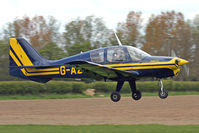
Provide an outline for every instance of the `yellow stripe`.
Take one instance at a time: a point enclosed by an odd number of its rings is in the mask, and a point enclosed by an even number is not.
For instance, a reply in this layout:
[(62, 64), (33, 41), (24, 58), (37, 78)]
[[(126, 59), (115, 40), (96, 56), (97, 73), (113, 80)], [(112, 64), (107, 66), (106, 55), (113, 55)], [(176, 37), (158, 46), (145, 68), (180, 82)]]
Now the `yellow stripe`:
[[(37, 73), (27, 73), (23, 67), (21, 70), (25, 76), (33, 76), (46, 75), (59, 74), (59, 71), (56, 72), (51, 72)], [(10, 51), (10, 55), (17, 65), (18, 66), (23, 66), (21, 64), (15, 56), (11, 50)], [(58, 69), (59, 70), (59, 68), (55, 68)]]
[(10, 44), (15, 53), (19, 59), (22, 63), (22, 65), (27, 66), (33, 66), (32, 62), (31, 61), (25, 52), (16, 39), (17, 38), (11, 38), (10, 40)]
[(10, 55), (13, 59), (17, 65), (17, 66), (21, 66), (21, 64), (17, 59), (11, 50), (9, 51)]
[(165, 68), (171, 69), (173, 71), (174, 75), (177, 75), (179, 72), (180, 70), (181, 69), (173, 65), (168, 65), (166, 66), (154, 66), (150, 67), (152, 66), (138, 67), (130, 67), (116, 68), (114, 69), (125, 70), (123, 71), (128, 70), (142, 69), (152, 69)]
[(59, 71), (59, 68), (46, 68), (42, 69), (32, 68), (27, 68), (25, 69), (29, 72), (37, 72), (50, 71)]
[[(177, 68), (175, 65), (171, 65), (174, 64), (175, 64), (175, 59), (173, 59), (167, 62), (155, 62), (139, 63), (133, 63), (117, 64), (108, 64), (103, 66), (114, 67), (117, 69), (123, 70), (136, 69), (148, 69), (163, 68), (168, 68), (173, 70)], [(148, 66), (149, 65), (161, 65), (159, 66)], [(135, 67), (140, 65), (144, 65), (143, 66), (137, 67)], [(164, 65), (164, 66), (160, 66), (162, 65)], [(130, 66), (128, 67), (126, 67), (126, 66)], [(168, 64), (166, 65), (163, 64)], [(144, 66), (145, 64), (146, 66)], [(124, 66), (125, 66), (124, 68), (123, 66)], [(120, 67), (122, 68), (119, 68)]]
[[(21, 66), (21, 64), (15, 56), (11, 50), (10, 51), (10, 55), (17, 65), (17, 66)], [(27, 76), (27, 74), (24, 68), (23, 68), (20, 70), (24, 73), (23, 74)]]
[(46, 75), (50, 75), (59, 74), (59, 71), (55, 72), (51, 72), (41, 73), (29, 73), (25, 76), (35, 76)]
[(131, 66), (144, 65), (156, 65), (169, 64), (174, 64), (175, 63), (175, 59), (173, 59), (167, 62), (154, 62), (140, 63), (131, 63), (117, 64), (108, 64), (103, 66), (113, 67), (117, 67), (118, 65), (118, 67), (123, 66)]
[[(181, 70), (175, 65), (173, 65), (172, 64), (176, 64), (175, 63), (175, 59), (173, 59), (167, 62), (156, 62), (140, 63), (133, 63), (117, 64), (108, 64), (103, 66), (114, 67), (116, 68), (114, 69), (125, 70), (123, 71), (127, 70), (144, 69), (151, 69), (166, 68), (171, 69), (174, 73), (174, 75), (178, 75), (176, 74)], [(159, 66), (148, 66), (149, 65), (161, 65)], [(163, 66), (163, 64), (168, 64), (169, 65), (166, 65)], [(140, 65), (144, 65), (143, 66), (139, 66), (141, 67), (138, 66)], [(171, 65), (170, 66), (169, 64), (171, 64)], [(146, 65), (145, 67), (144, 64), (145, 65)], [(137, 65), (138, 67), (136, 67)]]
[(156, 65), (169, 64), (173, 64), (173, 62), (151, 62), (147, 63), (132, 63), (118, 64), (108, 64), (103, 66), (114, 67), (127, 66), (131, 66), (144, 65)]
[(134, 69), (132, 70), (137, 69), (153, 69), (164, 68), (173, 69), (171, 70), (176, 69), (176, 66), (172, 65), (166, 65), (164, 66), (150, 66), (136, 67), (127, 67), (115, 68), (116, 69), (123, 70), (127, 70)]

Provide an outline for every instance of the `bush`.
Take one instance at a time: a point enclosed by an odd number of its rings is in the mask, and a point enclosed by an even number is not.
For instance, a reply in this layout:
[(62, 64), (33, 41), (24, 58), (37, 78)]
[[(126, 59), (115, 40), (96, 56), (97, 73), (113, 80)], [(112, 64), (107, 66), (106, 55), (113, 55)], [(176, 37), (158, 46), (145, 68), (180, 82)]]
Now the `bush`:
[(92, 84), (92, 88), (96, 90), (96, 92), (105, 92), (105, 93), (110, 91), (111, 88), (108, 88), (112, 86), (107, 86), (109, 85), (105, 82), (99, 81), (101, 82), (93, 82)]
[(88, 85), (82, 82), (73, 82), (72, 85), (72, 93), (83, 93), (83, 91), (85, 91), (88, 87), (86, 86)]
[(72, 93), (72, 84), (70, 82), (60, 81), (52, 81), (50, 82), (49, 82), (43, 85), (47, 86), (46, 87), (47, 91), (44, 93), (55, 93), (59, 94)]
[(28, 94), (38, 94), (44, 92), (45, 92), (45, 85), (43, 84), (33, 82), (29, 81), (8, 81), (6, 82), (0, 82), (0, 93), (1, 95), (6, 94), (19, 94), (23, 95)]
[[(45, 84), (33, 82), (31, 81), (1, 81), (0, 84), (0, 95), (19, 95), (32, 94), (34, 95), (46, 93), (55, 93), (59, 94), (72, 93), (82, 93), (87, 89), (96, 89), (96, 92), (110, 93), (114, 91), (116, 87), (117, 83), (115, 82), (102, 82), (102, 81), (90, 83), (79, 82), (71, 81), (51, 81)], [(199, 91), (199, 82), (195, 81), (178, 81), (166, 80), (162, 83), (164, 83), (164, 88), (169, 90), (170, 91)], [(160, 87), (158, 84), (160, 82), (156, 81), (138, 81), (140, 82), (136, 82), (137, 88), (139, 90), (143, 92), (151, 92), (158, 91)], [(121, 91), (121, 93), (131, 93), (131, 90), (129, 85), (126, 81)]]

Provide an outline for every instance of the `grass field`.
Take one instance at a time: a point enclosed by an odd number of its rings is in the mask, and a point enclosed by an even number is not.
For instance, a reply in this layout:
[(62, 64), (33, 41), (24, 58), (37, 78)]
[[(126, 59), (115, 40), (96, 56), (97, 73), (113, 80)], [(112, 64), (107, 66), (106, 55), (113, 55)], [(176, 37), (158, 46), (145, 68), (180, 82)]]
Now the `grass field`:
[(195, 125), (175, 126), (161, 125), (157, 125), (153, 124), (155, 125), (89, 125), (73, 126), (53, 125), (0, 125), (0, 133), (197, 133), (199, 130), (199, 125)]
[[(98, 93), (94, 96), (88, 96), (84, 94), (48, 94), (32, 95), (2, 95), (0, 96), (0, 100), (26, 100), (43, 99), (63, 99), (80, 98), (85, 98), (102, 97), (108, 97), (111, 95), (108, 93)], [(199, 92), (169, 92), (169, 96), (184, 95), (199, 95)], [(146, 92), (141, 94), (144, 96), (158, 96), (157, 92)], [(124, 93), (120, 95), (123, 97), (131, 97), (131, 94), (130, 93), (126, 94), (127, 93)]]

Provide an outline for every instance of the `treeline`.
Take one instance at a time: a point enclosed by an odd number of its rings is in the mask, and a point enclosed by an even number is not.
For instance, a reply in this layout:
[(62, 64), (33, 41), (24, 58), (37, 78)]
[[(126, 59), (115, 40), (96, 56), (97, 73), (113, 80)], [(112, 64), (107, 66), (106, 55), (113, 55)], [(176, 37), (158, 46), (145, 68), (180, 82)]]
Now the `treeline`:
[[(38, 83), (30, 81), (1, 81), (0, 84), (0, 95), (22, 95), (31, 94), (35, 95), (40, 94), (61, 94), (74, 93), (78, 93), (83, 94), (86, 90), (87, 89), (94, 89), (99, 93), (110, 93), (114, 91), (115, 89), (116, 83), (114, 82), (98, 82), (88, 83), (82, 82), (78, 82), (56, 81), (51, 81), (45, 84)], [(193, 81), (171, 81), (167, 80), (169, 81), (164, 81), (164, 88), (168, 89), (170, 91), (180, 91), (178, 92), (187, 91), (199, 91), (199, 82)], [(143, 92), (157, 92), (160, 88), (157, 81), (145, 81), (141, 82), (137, 82), (137, 89), (138, 89)], [(126, 82), (123, 87), (121, 91), (121, 93), (131, 93), (130, 85)]]
[[(60, 22), (52, 16), (47, 17), (39, 16), (30, 17), (26, 16), (22, 18), (18, 18), (4, 25), (2, 30), (0, 44), (0, 80), (14, 80), (14, 78), (8, 76), (8, 49), (9, 47), (8, 42), (10, 37), (24, 37), (46, 58), (52, 60), (61, 58), (97, 48), (114, 45), (118, 45), (112, 30), (108, 28), (102, 18), (94, 16), (88, 16), (84, 19), (76, 18), (65, 24), (65, 28), (63, 32), (60, 32)], [(177, 56), (186, 59), (190, 61), (189, 65), (190, 75), (186, 76), (185, 72), (180, 72), (181, 76), (177, 76), (176, 80), (199, 80), (199, 57), (199, 15), (196, 15), (192, 20), (185, 20), (183, 13), (173, 11), (163, 12), (157, 15), (152, 15), (144, 25), (143, 21), (142, 12), (138, 12), (130, 11), (127, 15), (126, 20), (121, 20), (116, 27), (116, 32), (124, 45), (129, 45), (138, 47), (151, 54), (152, 55), (171, 56), (174, 50)]]

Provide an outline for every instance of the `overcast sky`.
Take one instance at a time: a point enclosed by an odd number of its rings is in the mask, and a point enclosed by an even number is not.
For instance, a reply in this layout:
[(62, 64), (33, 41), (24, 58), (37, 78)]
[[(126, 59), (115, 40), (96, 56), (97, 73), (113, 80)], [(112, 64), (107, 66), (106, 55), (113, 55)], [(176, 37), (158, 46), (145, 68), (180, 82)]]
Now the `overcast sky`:
[(25, 15), (32, 17), (33, 15), (53, 16), (62, 23), (62, 28), (63, 30), (63, 25), (73, 19), (79, 17), (84, 18), (85, 16), (94, 15), (98, 17), (102, 17), (109, 28), (115, 28), (117, 23), (125, 20), (127, 14), (131, 11), (141, 11), (146, 22), (148, 17), (152, 14), (158, 14), (162, 11), (169, 11), (173, 10), (181, 12), (184, 14), (186, 19), (191, 19), (197, 14), (199, 14), (199, 0), (141, 0), (2, 0), (0, 10), (0, 28), (8, 22), (12, 22), (16, 17), (21, 18)]

